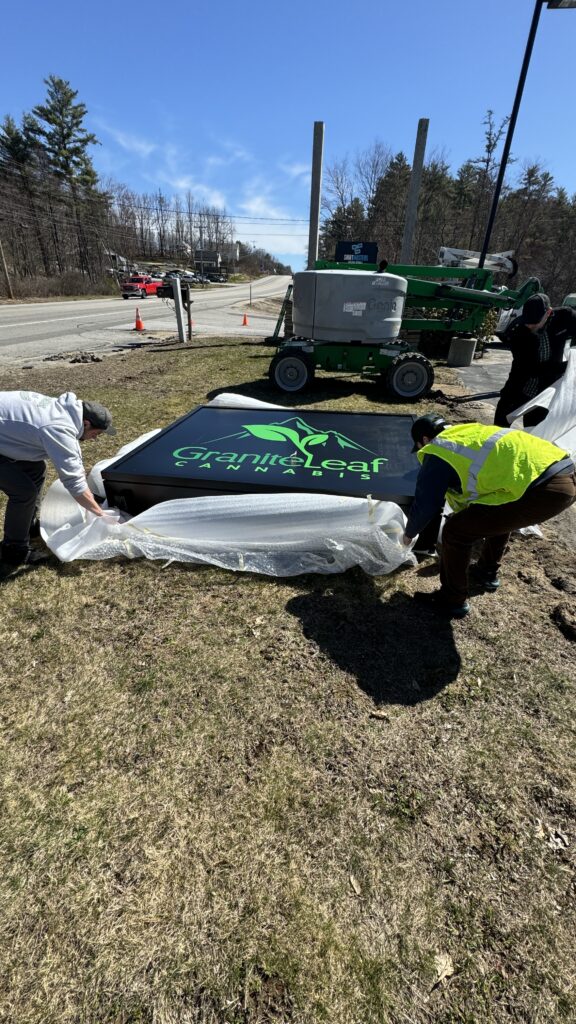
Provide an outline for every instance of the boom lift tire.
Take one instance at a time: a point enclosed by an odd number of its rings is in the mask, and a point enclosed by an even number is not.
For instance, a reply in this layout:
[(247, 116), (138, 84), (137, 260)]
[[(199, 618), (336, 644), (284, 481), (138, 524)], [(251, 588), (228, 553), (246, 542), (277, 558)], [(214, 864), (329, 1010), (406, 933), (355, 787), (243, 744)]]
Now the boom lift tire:
[(296, 393), (306, 390), (311, 384), (314, 378), (314, 363), (302, 352), (284, 352), (280, 351), (272, 360), (269, 369), (269, 378), (278, 390), (287, 393)]
[(397, 355), (383, 375), (386, 388), (393, 397), (411, 401), (424, 397), (430, 390), (434, 381), (434, 374), (433, 367), (425, 356), (418, 352), (408, 352)]

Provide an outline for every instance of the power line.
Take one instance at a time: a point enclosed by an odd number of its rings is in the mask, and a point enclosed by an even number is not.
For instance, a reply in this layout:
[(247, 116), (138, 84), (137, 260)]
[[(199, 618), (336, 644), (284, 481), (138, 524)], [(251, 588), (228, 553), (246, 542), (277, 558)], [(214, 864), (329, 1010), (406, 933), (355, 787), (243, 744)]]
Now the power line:
[[(221, 217), (225, 219), (284, 224), (308, 224), (308, 218), (261, 216), (247, 214), (231, 213), (226, 210), (203, 208), (189, 211), (184, 207), (179, 208), (169, 205), (160, 207), (163, 214), (179, 215), (184, 219), (197, 218)], [(72, 200), (80, 206), (86, 203), (121, 205), (123, 200), (112, 192), (104, 191), (95, 195), (81, 195), (74, 197), (70, 192), (63, 189), (56, 189), (45, 186), (41, 189), (33, 188), (28, 182), (28, 190), (30, 194), (40, 198), (50, 196), (61, 201), (66, 200)], [(152, 204), (135, 203), (127, 198), (126, 203), (131, 209), (152, 213), (156, 207)], [(17, 191), (21, 193), (23, 189), (19, 186), (18, 180), (12, 180)], [(9, 180), (4, 179), (3, 186), (13, 184)], [(151, 194), (151, 200), (157, 198), (157, 194)]]

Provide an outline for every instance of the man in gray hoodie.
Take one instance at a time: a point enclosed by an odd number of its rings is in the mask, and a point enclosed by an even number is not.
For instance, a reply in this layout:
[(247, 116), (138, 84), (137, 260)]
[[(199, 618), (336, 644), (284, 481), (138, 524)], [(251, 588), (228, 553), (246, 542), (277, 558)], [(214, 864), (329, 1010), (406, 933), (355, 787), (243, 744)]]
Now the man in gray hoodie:
[(1, 561), (9, 565), (37, 564), (46, 560), (50, 555), (30, 548), (30, 535), (39, 529), (35, 522), (46, 471), (45, 459), (51, 459), (61, 482), (81, 507), (98, 517), (105, 515), (88, 487), (79, 442), (96, 439), (101, 433), (116, 434), (109, 410), (97, 402), (81, 401), (72, 391), (55, 398), (28, 391), (0, 392), (0, 489), (8, 498), (4, 523), (4, 536), (0, 549)]

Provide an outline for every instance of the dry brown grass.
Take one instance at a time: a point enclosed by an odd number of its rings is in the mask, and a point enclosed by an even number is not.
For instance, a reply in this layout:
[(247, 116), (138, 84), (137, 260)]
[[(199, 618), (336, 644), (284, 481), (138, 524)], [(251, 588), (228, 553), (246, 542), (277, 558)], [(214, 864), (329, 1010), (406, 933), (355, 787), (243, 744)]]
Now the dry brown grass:
[[(431, 564), (374, 581), (357, 570), (335, 578), (305, 577), (279, 581), (203, 568), (139, 562), (77, 563), (21, 571), (3, 580), (0, 637), (3, 809), (1, 822), (0, 1019), (7, 1024), (464, 1024), (511, 1021), (535, 1024), (574, 1020), (574, 878), (575, 810), (573, 646), (559, 627), (574, 614), (575, 556), (548, 538), (514, 541), (500, 594), (476, 596), (471, 617), (448, 626), (418, 612), (408, 598), (412, 590), (437, 583)], [(233, 385), (275, 401), (261, 377), (272, 354), (268, 348), (212, 342), (190, 351), (138, 352), (92, 364), (3, 374), (2, 388), (25, 386), (55, 394), (67, 387), (113, 407), (123, 443), (145, 429), (170, 422), (213, 390)], [(376, 410), (374, 386), (330, 379), (314, 397), (332, 407)], [(439, 382), (445, 396), (459, 394), (447, 369)], [(469, 407), (438, 398), (453, 415), (470, 415)], [(99, 441), (98, 457), (114, 449)]]

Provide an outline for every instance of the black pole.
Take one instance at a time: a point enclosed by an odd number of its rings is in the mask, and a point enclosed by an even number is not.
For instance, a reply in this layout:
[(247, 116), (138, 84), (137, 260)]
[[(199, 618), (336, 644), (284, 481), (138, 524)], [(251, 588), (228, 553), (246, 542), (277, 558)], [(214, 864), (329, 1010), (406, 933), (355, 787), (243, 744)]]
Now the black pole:
[(532, 51), (542, 6), (545, 0), (536, 0), (533, 16), (519, 79), (516, 94), (505, 141), (486, 232), (478, 264), (479, 268), (483, 267), (488, 250), (490, 240), (508, 160), (514, 131)]

